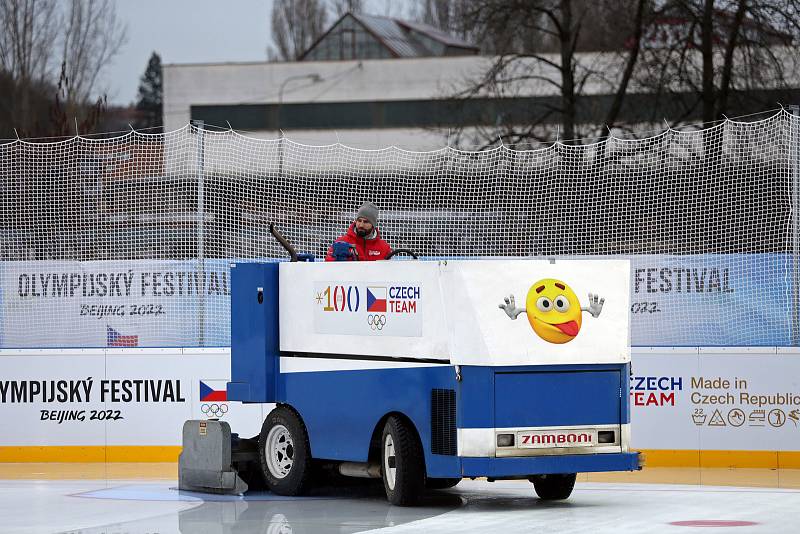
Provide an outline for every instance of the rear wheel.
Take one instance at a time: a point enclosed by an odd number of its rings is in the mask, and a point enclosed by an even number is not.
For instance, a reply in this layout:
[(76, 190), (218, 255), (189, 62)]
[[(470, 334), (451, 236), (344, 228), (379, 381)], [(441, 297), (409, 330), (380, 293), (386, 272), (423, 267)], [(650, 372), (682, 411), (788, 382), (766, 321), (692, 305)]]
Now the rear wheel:
[(413, 428), (402, 419), (392, 416), (387, 421), (382, 434), (381, 445), (381, 455), (382, 477), (387, 498), (392, 504), (402, 506), (410, 506), (416, 504), (424, 489), (425, 479), (424, 459), (422, 450)]
[(299, 495), (307, 488), (311, 475), (311, 462), (309, 442), (305, 426), (296, 412), (285, 406), (279, 406), (268, 415), (263, 425), (259, 438), (259, 452), (262, 470), (268, 489), (275, 493), (282, 495)]
[(544, 500), (560, 500), (567, 499), (573, 490), (576, 479), (576, 473), (570, 474), (557, 474), (539, 475), (535, 476), (530, 479), (538, 496)]

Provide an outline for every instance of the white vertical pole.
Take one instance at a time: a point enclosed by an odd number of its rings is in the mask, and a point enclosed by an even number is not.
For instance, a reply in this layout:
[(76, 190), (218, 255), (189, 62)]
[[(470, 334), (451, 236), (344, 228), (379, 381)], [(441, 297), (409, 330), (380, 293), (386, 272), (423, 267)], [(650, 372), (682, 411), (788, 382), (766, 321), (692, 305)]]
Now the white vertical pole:
[(206, 294), (204, 244), (204, 120), (193, 120), (192, 123), (197, 129), (197, 164), (196, 168), (197, 184), (197, 252), (198, 266), (200, 281), (198, 299), (198, 338), (199, 346), (205, 346), (205, 298)]
[(800, 346), (800, 294), (798, 284), (800, 280), (800, 238), (800, 128), (800, 105), (788, 106), (792, 114), (790, 118), (789, 160), (789, 171), (792, 176), (792, 190), (791, 201), (792, 223), (792, 317), (791, 342), (792, 346)]

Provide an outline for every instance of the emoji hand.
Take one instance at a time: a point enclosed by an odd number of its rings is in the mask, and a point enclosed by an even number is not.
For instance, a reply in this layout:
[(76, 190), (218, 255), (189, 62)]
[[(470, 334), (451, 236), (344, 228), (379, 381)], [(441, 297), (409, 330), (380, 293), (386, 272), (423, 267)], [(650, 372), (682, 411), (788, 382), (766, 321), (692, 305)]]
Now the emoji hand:
[(605, 299), (598, 296), (600, 295), (589, 293), (588, 297), (589, 299), (589, 306), (580, 308), (583, 311), (587, 311), (595, 318), (599, 317), (602, 310)]
[(518, 315), (526, 311), (525, 308), (516, 308), (515, 302), (515, 298), (512, 294), (504, 298), (504, 304), (501, 304), (497, 307), (504, 310), (507, 315), (513, 320), (517, 319)]

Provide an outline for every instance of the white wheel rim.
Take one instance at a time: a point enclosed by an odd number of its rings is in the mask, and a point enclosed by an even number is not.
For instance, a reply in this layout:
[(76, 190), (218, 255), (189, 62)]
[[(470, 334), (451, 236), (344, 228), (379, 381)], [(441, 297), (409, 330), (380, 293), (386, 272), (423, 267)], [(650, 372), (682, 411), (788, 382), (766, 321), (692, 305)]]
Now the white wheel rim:
[(385, 475), (387, 484), (390, 490), (394, 490), (396, 481), (396, 462), (395, 449), (392, 436), (388, 434), (385, 439), (384, 444), (384, 463), (383, 468)]
[(272, 476), (280, 479), (284, 478), (290, 473), (294, 460), (294, 446), (291, 434), (285, 426), (281, 425), (276, 425), (269, 430), (265, 445), (265, 456), (267, 460), (267, 466)]

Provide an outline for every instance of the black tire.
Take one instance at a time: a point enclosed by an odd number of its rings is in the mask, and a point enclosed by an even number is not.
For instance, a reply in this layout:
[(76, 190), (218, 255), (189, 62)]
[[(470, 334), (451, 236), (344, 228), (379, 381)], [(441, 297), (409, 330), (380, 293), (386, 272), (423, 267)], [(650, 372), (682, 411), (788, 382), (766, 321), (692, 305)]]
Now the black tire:
[(310, 449), (306, 428), (298, 414), (288, 406), (279, 406), (272, 410), (263, 423), (258, 443), (260, 462), (267, 488), (276, 494), (291, 496), (302, 494), (308, 488), (312, 472)]
[(442, 489), (448, 489), (456, 486), (462, 479), (460, 478), (427, 478), (425, 485), (427, 489), (439, 490)]
[[(383, 430), (380, 444), (381, 458), (381, 470), (384, 488), (389, 502), (399, 506), (414, 506), (425, 489), (425, 472), (423, 451), (413, 428), (402, 419), (392, 416), (387, 421)], [(390, 453), (391, 448), (394, 452), (393, 457)]]
[(253, 461), (234, 464), (233, 466), (239, 476), (248, 486), (248, 491), (255, 491), (267, 489), (260, 462)]
[(567, 499), (572, 493), (576, 479), (576, 473), (570, 474), (558, 474), (538, 475), (530, 479), (538, 496), (543, 500), (560, 500)]

